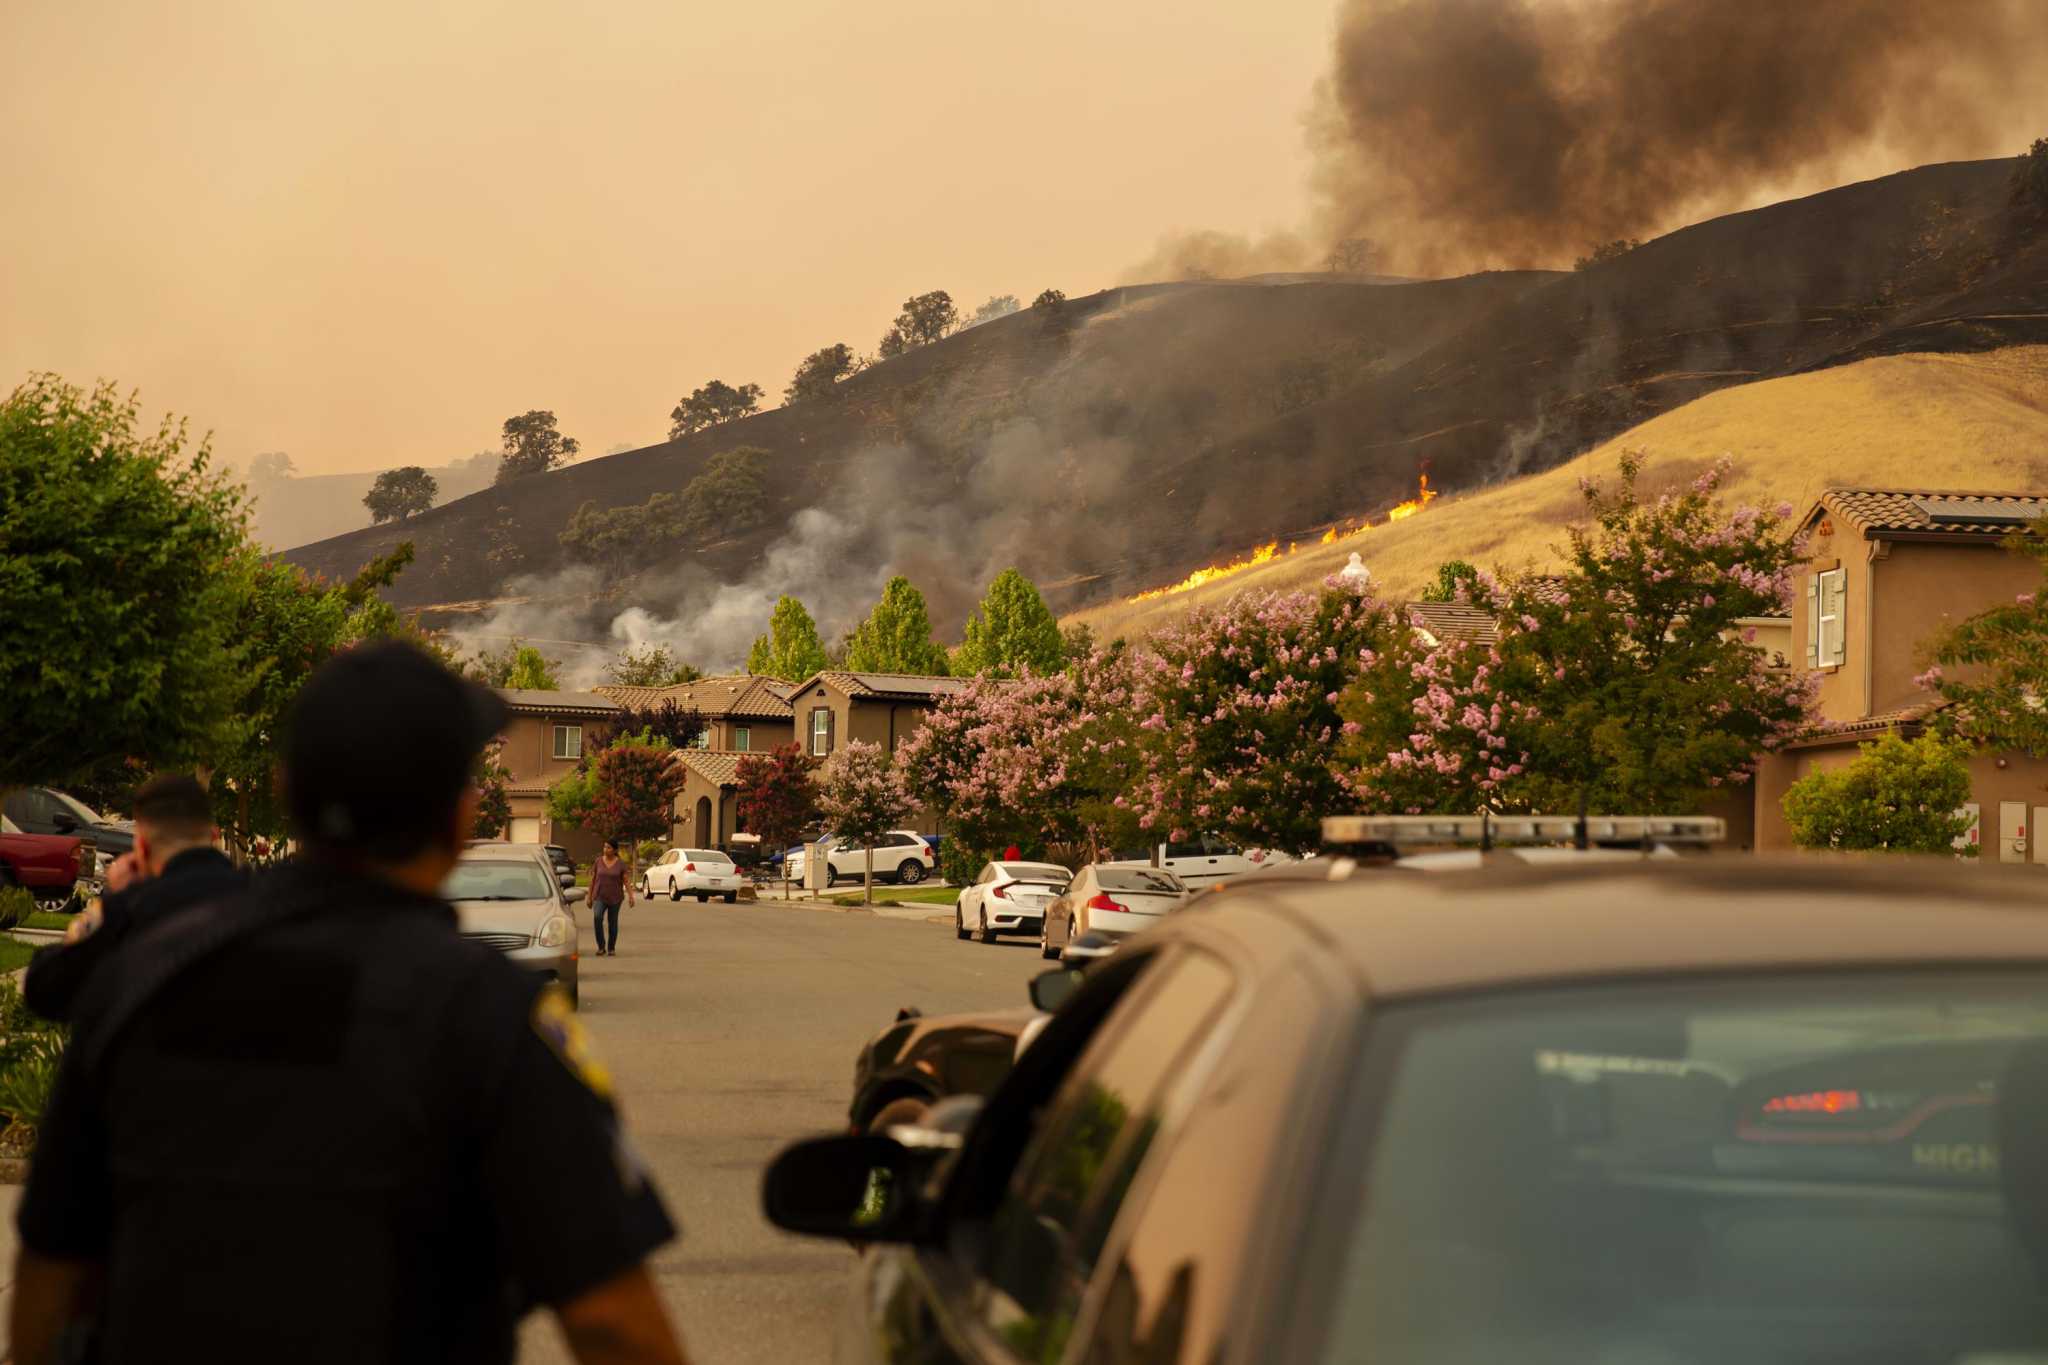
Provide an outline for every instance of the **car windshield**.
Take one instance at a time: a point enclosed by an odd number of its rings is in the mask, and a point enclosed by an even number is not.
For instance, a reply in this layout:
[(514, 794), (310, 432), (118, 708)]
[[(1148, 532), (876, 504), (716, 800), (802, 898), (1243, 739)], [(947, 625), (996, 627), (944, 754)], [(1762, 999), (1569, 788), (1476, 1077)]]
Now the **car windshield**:
[(79, 823), (91, 825), (106, 823), (102, 816), (80, 801), (64, 792), (51, 790), (49, 794), (58, 803), (65, 807)]
[(1179, 893), (1183, 890), (1181, 883), (1170, 873), (1153, 869), (1132, 869), (1098, 868), (1096, 873), (1097, 881), (1105, 891)]
[(442, 886), (443, 898), (453, 902), (542, 900), (557, 894), (557, 887), (534, 862), (508, 859), (477, 860), (460, 861)]
[(1376, 1018), (1343, 1149), (1359, 1183), (1323, 1205), (1336, 1220), (1324, 1254), (1340, 1268), (1322, 1360), (1583, 1362), (1598, 1361), (1742, 1362), (1881, 1361), (1896, 1365), (2048, 1359), (2048, 1190), (2036, 1155), (2048, 1136), (2048, 983), (2035, 975), (1924, 972), (1905, 977), (1785, 977), (1713, 987), (1621, 987), (1386, 1007)]
[(1064, 884), (1071, 880), (1072, 873), (1060, 866), (1018, 863), (1001, 865), (1003, 873), (1014, 880), (1041, 882), (1052, 882)]
[(721, 863), (728, 864), (732, 861), (725, 853), (714, 850), (684, 850), (685, 861), (701, 863)]

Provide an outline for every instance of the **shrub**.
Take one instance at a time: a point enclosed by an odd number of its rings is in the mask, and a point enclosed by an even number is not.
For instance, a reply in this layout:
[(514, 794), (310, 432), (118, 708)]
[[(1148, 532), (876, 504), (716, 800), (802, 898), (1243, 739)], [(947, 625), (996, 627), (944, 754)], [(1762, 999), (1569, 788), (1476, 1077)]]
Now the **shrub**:
[(1813, 772), (1793, 783), (1782, 804), (1794, 842), (1802, 848), (1944, 854), (1960, 852), (1969, 857), (1975, 849), (1957, 849), (1954, 842), (1967, 832), (1971, 820), (1960, 808), (1969, 800), (1968, 743), (1930, 735), (1909, 741), (1893, 733), (1861, 746), (1860, 757), (1840, 770)]
[(11, 885), (0, 887), (0, 930), (12, 928), (24, 922), (36, 909), (33, 895), (25, 888)]
[(12, 978), (0, 978), (0, 1144), (19, 1149), (31, 1146), (52, 1092), (66, 1039), (65, 1029), (30, 1012)]

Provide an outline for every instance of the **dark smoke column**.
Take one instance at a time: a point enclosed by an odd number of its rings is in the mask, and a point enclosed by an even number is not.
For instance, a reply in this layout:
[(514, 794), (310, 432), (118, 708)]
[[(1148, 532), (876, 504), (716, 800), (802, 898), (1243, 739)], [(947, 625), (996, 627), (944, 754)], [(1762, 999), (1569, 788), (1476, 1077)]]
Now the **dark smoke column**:
[(2048, 122), (2040, 61), (2048, 45), (2048, 4), (2029, 0), (1346, 0), (1340, 11), (1334, 65), (1313, 119), (1325, 240), (1369, 237), (1387, 245), (1394, 270), (1433, 274), (1487, 267), (1556, 266), (1609, 239), (1652, 236), (1691, 220), (1836, 183), (1858, 157), (1881, 151), (1890, 165), (2018, 153)]

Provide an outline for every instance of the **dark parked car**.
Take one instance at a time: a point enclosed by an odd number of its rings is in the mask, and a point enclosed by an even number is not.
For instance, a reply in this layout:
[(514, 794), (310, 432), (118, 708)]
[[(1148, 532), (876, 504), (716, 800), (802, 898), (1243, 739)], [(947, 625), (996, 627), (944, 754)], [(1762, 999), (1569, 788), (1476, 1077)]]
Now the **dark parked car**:
[(76, 836), (91, 840), (104, 862), (132, 851), (134, 841), (132, 821), (110, 819), (68, 794), (54, 788), (30, 787), (17, 789), (9, 794), (1, 811), (24, 833)]
[(849, 1126), (857, 1134), (915, 1122), (939, 1099), (959, 1094), (986, 1096), (1009, 1073), (1021, 1035), (1040, 1011), (1026, 1007), (1013, 1010), (925, 1017), (913, 1008), (900, 1011), (896, 1022), (865, 1044), (857, 1060)]
[(1879, 1362), (1895, 1365), (2048, 1359), (2048, 939), (2038, 882), (1894, 860), (1875, 866), (1650, 857), (1425, 873), (1332, 859), (1313, 877), (1251, 879), (1194, 901), (1087, 972), (1048, 972), (1033, 988), (1056, 1013), (985, 1102), (949, 1100), (919, 1129), (818, 1139), (784, 1151), (763, 1182), (767, 1215), (785, 1229), (866, 1243), (837, 1359), (876, 1362), (1537, 1362)]

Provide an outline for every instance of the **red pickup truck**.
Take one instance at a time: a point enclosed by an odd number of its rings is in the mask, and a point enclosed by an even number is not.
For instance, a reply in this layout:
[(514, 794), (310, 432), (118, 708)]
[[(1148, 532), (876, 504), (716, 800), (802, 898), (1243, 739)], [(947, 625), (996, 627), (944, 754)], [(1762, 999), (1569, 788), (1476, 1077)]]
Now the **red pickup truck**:
[(39, 905), (55, 908), (70, 900), (74, 891), (87, 872), (89, 854), (83, 840), (74, 836), (24, 834), (10, 821), (0, 818), (0, 886), (19, 885), (31, 891)]

